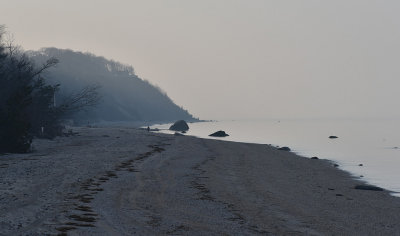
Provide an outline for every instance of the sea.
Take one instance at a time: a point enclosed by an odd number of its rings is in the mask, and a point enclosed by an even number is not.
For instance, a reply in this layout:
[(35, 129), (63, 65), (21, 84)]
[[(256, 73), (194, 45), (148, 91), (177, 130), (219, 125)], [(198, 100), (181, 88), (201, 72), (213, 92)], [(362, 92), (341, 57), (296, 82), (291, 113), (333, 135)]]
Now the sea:
[[(400, 120), (380, 119), (369, 120), (353, 119), (257, 119), (253, 120), (226, 120), (202, 122), (189, 123), (190, 130), (185, 134), (202, 138), (227, 140), (228, 141), (264, 144), (268, 144), (281, 147), (286, 146), (299, 155), (310, 158), (315, 156), (321, 159), (328, 159), (339, 165), (340, 168), (350, 173), (353, 177), (361, 179), (370, 184), (384, 188), (393, 192), (392, 195), (400, 197)], [(164, 133), (175, 133), (168, 130), (171, 124), (157, 124), (150, 127), (159, 129)], [(229, 136), (222, 138), (213, 138), (208, 135), (219, 130), (225, 131)], [(337, 136), (338, 138), (330, 140), (329, 136)]]

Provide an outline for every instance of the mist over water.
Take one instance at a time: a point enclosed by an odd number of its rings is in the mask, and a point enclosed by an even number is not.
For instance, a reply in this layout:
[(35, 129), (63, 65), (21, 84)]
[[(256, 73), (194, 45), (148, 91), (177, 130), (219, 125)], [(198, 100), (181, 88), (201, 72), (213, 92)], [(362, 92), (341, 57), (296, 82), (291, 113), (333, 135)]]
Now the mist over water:
[[(341, 169), (348, 171), (355, 177), (395, 192), (400, 192), (400, 173), (398, 169), (400, 165), (400, 133), (398, 121), (392, 120), (331, 120), (327, 119), (289, 120), (277, 120), (230, 120), (210, 122), (189, 123), (190, 129), (186, 134), (204, 138), (219, 139), (230, 141), (269, 144), (276, 146), (289, 146), (293, 152), (306, 157), (316, 156), (322, 159), (328, 159), (338, 163)], [(219, 130), (225, 130), (230, 136), (223, 138), (212, 138), (207, 135)], [(152, 126), (161, 129), (169, 129), (170, 124)], [(338, 136), (338, 139), (328, 139), (332, 135)], [(161, 132), (173, 133), (167, 130)]]

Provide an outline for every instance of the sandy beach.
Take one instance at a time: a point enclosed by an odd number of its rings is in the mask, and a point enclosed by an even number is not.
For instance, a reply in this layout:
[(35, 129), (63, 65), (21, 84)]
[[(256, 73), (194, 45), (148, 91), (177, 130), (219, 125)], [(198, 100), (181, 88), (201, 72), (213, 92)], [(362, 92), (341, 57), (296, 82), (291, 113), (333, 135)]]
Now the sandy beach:
[(26, 154), (9, 154), (0, 156), (0, 235), (400, 235), (398, 220), (400, 213), (400, 198), (393, 197), (386, 191), (356, 190), (355, 185), (363, 183), (324, 160), (313, 160), (266, 145), (229, 142), (155, 133), (137, 129), (112, 127), (108, 128), (73, 128), (75, 135), (48, 140), (34, 140), (34, 152)]

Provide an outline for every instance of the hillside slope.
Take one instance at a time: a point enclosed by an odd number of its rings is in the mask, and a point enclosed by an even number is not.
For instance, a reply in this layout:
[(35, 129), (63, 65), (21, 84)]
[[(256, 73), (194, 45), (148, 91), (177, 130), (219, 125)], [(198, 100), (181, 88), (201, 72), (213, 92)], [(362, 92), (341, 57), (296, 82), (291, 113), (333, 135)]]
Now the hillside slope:
[(52, 56), (56, 58), (61, 62), (55, 67), (51, 68), (45, 76), (52, 79), (47, 82), (61, 84), (61, 89), (57, 96), (57, 100), (62, 100), (62, 97), (75, 92), (87, 85), (91, 85), (96, 84), (101, 86), (100, 93), (102, 96), (102, 100), (100, 104), (94, 108), (76, 114), (72, 119), (83, 122), (90, 121), (171, 121), (181, 119), (192, 121), (195, 120), (192, 115), (182, 108), (178, 106), (159, 88), (142, 79), (135, 75), (133, 67), (126, 65), (91, 54), (62, 49), (52, 48), (45, 48), (38, 51), (31, 51), (27, 54), (39, 65)]

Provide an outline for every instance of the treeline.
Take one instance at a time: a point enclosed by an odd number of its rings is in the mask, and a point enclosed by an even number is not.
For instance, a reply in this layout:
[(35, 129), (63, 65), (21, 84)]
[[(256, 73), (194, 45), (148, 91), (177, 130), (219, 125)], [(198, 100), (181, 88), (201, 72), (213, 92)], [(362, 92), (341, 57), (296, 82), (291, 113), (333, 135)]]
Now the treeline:
[[(55, 84), (59, 83), (63, 86), (56, 94), (56, 99), (60, 100), (82, 87), (95, 84), (100, 86), (99, 92), (102, 96), (102, 100), (100, 104), (93, 109), (81, 111), (72, 115), (69, 119), (78, 124), (84, 124), (104, 121), (108, 122), (129, 121), (171, 121), (182, 120), (192, 121), (196, 120), (189, 112), (175, 104), (161, 89), (138, 77), (135, 72), (132, 66), (121, 63), (88, 53), (77, 52), (67, 49), (45, 48), (38, 51), (32, 51), (27, 54), (37, 63), (41, 64), (53, 57), (59, 58), (60, 62), (57, 66), (49, 69), (46, 74), (52, 77), (51, 83)], [(188, 92), (182, 89), (183, 93)]]
[(62, 129), (61, 120), (69, 114), (77, 111), (85, 106), (95, 104), (98, 100), (98, 94), (95, 87), (93, 90), (90, 86), (66, 98), (56, 107), (54, 101), (55, 94), (60, 88), (60, 84), (49, 84), (43, 74), (50, 68), (55, 66), (59, 61), (54, 58), (49, 58), (39, 66), (36, 66), (34, 62), (24, 53), (11, 43), (4, 40), (5, 31), (3, 26), (0, 26), (0, 153), (9, 152), (16, 152), (20, 153), (30, 151), (33, 136), (51, 138), (61, 134)]

